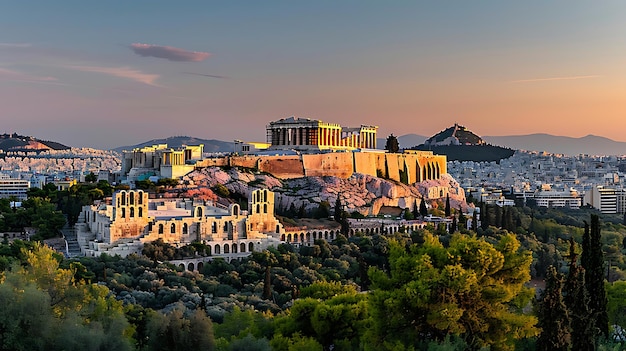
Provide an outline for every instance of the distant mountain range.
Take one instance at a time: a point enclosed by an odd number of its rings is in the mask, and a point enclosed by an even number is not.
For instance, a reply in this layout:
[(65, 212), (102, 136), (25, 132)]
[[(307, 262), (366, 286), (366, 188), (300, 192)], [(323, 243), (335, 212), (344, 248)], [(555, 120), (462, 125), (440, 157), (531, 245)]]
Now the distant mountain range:
[(186, 145), (193, 145), (204, 144), (204, 152), (210, 153), (225, 152), (230, 152), (234, 151), (234, 146), (233, 142), (229, 142), (212, 139), (204, 139), (186, 136), (175, 136), (161, 139), (156, 139), (130, 146), (124, 146), (113, 149), (119, 152), (126, 150), (130, 151), (135, 148), (139, 148), (159, 144), (166, 144), (172, 148), (177, 148)]
[[(573, 156), (581, 154), (598, 155), (626, 155), (626, 142), (615, 141), (604, 137), (590, 135), (578, 138), (551, 135), (549, 134), (531, 134), (527, 135), (497, 136), (483, 136), (482, 138), (486, 143), (518, 150), (535, 151), (543, 151), (551, 153)], [(424, 143), (429, 137), (416, 134), (408, 134), (397, 137), (401, 148), (410, 148)], [(383, 149), (385, 144), (386, 139), (379, 137), (378, 142), (379, 149)]]

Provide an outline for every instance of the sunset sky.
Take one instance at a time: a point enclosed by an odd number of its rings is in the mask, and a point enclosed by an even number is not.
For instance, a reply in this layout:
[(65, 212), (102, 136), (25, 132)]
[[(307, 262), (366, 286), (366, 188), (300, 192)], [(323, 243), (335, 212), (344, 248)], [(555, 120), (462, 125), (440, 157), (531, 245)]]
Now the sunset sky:
[(592, 134), (626, 142), (626, 1), (284, 1), (170, 1), (144, 0), (74, 1), (5, 1), (0, 11), (0, 133), (16, 132), (79, 147), (112, 148), (175, 135), (224, 140), (264, 141), (267, 122), (291, 116), (308, 117), (347, 126), (379, 125), (379, 137), (412, 133), (430, 136), (458, 122), (481, 136), (545, 133), (576, 137)]

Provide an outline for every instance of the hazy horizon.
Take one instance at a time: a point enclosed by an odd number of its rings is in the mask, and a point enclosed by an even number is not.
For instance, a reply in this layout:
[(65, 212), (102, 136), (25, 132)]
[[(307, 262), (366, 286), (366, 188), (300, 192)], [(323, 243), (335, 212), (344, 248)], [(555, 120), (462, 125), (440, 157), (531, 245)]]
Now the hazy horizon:
[(457, 122), (481, 136), (544, 134), (577, 138), (592, 134), (623, 142), (622, 130), (626, 127), (625, 111), (626, 49), (624, 42), (626, 2), (543, 1), (515, 2), (409, 2), (343, 1), (289, 2), (132, 1), (85, 2), (70, 0), (61, 2), (13, 2), (4, 6), (0, 19), (4, 29), (0, 35), (0, 102), (3, 107), (1, 133), (18, 133), (69, 145), (108, 149), (176, 135), (219, 140), (264, 140), (268, 122), (291, 116), (307, 117), (348, 126), (379, 125), (379, 137), (412, 134), (431, 136)]

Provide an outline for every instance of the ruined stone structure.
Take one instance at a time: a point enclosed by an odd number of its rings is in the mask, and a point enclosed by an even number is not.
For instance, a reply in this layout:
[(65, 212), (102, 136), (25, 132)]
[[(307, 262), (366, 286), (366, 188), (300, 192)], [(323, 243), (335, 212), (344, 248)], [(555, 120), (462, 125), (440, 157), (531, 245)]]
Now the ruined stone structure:
[(176, 178), (188, 173), (194, 169), (194, 163), (202, 159), (203, 153), (203, 144), (188, 146), (176, 149), (172, 148), (168, 148), (167, 144), (158, 144), (140, 148), (136, 148), (130, 151), (124, 151), (123, 153), (121, 170), (122, 176), (126, 178), (129, 184), (133, 185), (136, 180), (146, 179), (151, 176), (157, 176), (161, 178)]
[(377, 126), (369, 126), (361, 125), (360, 127), (352, 128), (341, 127), (339, 124), (327, 123), (320, 120), (315, 120), (307, 118), (291, 117), (272, 122), (266, 127), (267, 133), (267, 142), (271, 144), (270, 150), (292, 149), (304, 151), (335, 150), (376, 149), (376, 144)]
[(149, 199), (146, 192), (139, 190), (120, 191), (116, 192), (110, 202), (84, 206), (76, 227), (82, 252), (88, 256), (97, 256), (103, 253), (125, 256), (131, 253), (140, 253), (144, 243), (160, 239), (175, 246), (181, 246), (200, 241), (211, 248), (211, 256), (224, 257), (228, 259), (249, 255), (251, 251), (264, 249), (277, 242), (284, 230), (274, 215), (274, 193), (265, 189), (252, 192), (247, 211), (242, 211), (237, 203), (225, 208), (212, 203), (195, 202), (191, 199)]

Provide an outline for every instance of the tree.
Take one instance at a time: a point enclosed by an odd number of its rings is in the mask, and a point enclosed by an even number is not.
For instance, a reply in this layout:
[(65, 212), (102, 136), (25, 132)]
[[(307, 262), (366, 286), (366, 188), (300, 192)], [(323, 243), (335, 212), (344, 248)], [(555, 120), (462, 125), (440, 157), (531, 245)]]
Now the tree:
[(538, 327), (542, 329), (537, 341), (537, 350), (542, 351), (568, 351), (571, 343), (570, 324), (568, 310), (563, 299), (562, 291), (564, 280), (562, 275), (556, 271), (555, 266), (549, 266), (546, 280), (546, 286), (542, 293), (538, 305), (537, 315), (538, 317)]
[[(419, 217), (420, 215), (419, 207), (418, 202), (419, 200), (416, 199), (414, 203), (412, 211), (413, 217), (415, 219)], [(624, 246), (626, 247), (626, 240), (625, 238), (625, 242)]]
[(519, 310), (533, 297), (533, 291), (523, 286), (530, 278), (531, 253), (520, 250), (520, 244), (512, 234), (502, 235), (495, 246), (473, 236), (454, 234), (448, 248), (444, 247), (435, 236), (426, 231), (423, 244), (402, 245), (394, 241), (390, 241), (389, 274), (377, 268), (371, 268), (369, 273), (372, 283), (370, 298), (370, 313), (372, 317), (371, 338), (368, 343), (368, 349), (379, 350), (395, 343), (400, 348), (418, 347), (417, 342), (427, 339), (443, 340), (446, 335), (459, 335), (474, 349), (489, 345), (494, 349), (511, 349), (515, 340), (531, 337), (537, 334), (535, 317), (523, 313)]
[(338, 194), (335, 202), (334, 211), (334, 220), (338, 222), (341, 222), (342, 218), (343, 207), (341, 202), (339, 194)]
[(92, 172), (91, 172), (85, 176), (85, 182), (91, 183), (95, 183), (97, 181), (98, 177)]
[(445, 210), (445, 215), (446, 217), (450, 217), (451, 215), (451, 208), (450, 203), (449, 194), (446, 195)]
[(390, 153), (398, 153), (399, 151), (399, 144), (397, 138), (397, 137), (392, 134), (391, 135), (387, 137), (385, 146), (385, 150), (386, 150)]
[[(571, 326), (572, 345), (574, 350), (589, 351), (595, 350), (596, 329), (595, 324), (595, 317), (590, 314), (588, 292), (585, 285), (585, 272), (583, 268), (577, 264), (577, 257), (574, 240), (570, 237), (569, 264), (569, 272), (564, 287), (565, 296), (564, 301), (568, 308), (568, 312), (570, 316)], [(583, 249), (589, 245), (588, 236), (586, 240), (583, 236)]]
[(428, 211), (426, 205), (425, 200), (422, 198), (420, 202), (419, 212), (422, 217), (426, 216), (428, 213)]
[(449, 228), (449, 232), (450, 234), (454, 234), (457, 230), (457, 220), (456, 216), (453, 216), (453, 219), (451, 224)]
[(605, 338), (609, 338), (609, 329), (607, 307), (607, 298), (604, 283), (604, 257), (602, 248), (599, 219), (597, 215), (592, 214), (590, 227), (585, 221), (585, 232), (583, 236), (583, 251), (581, 257), (581, 265), (585, 272), (585, 285), (590, 299), (589, 306), (591, 313), (595, 318), (596, 324), (600, 334)]
[(475, 208), (472, 214), (471, 230), (475, 232), (477, 231), (478, 225), (478, 212)]

